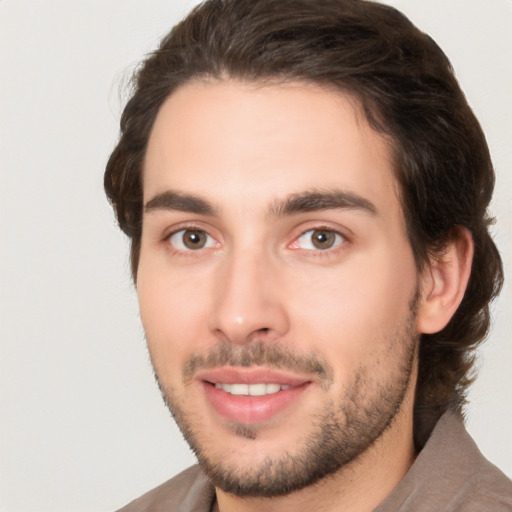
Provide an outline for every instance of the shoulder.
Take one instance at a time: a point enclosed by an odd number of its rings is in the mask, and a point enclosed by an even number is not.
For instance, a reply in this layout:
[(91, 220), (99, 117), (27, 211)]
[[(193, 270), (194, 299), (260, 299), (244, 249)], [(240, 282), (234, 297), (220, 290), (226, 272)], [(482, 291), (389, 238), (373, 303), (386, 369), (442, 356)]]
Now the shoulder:
[(166, 482), (144, 494), (119, 510), (118, 512), (209, 512), (214, 498), (214, 488), (197, 465), (185, 470)]
[(478, 452), (481, 458), (480, 462), (469, 468), (465, 482), (461, 486), (460, 491), (460, 495), (457, 500), (457, 510), (472, 512), (488, 511), (497, 512), (512, 512), (512, 481), (494, 465), (487, 460)]
[(377, 508), (375, 512), (432, 512), (432, 510), (448, 512), (512, 512), (512, 481), (484, 457), (464, 427), (462, 420), (458, 415), (448, 412), (438, 422), (427, 443), (402, 481), (386, 500)]
[(497, 512), (512, 512), (512, 481), (501, 471), (483, 456), (474, 441), (466, 430), (460, 417), (454, 414), (447, 414), (442, 420), (440, 431), (434, 440), (438, 447), (437, 451), (433, 445), (432, 457), (435, 462), (433, 470), (437, 470), (441, 479), (439, 486), (444, 481), (447, 488), (446, 494), (449, 498), (447, 510), (454, 510), (468, 512), (492, 511)]

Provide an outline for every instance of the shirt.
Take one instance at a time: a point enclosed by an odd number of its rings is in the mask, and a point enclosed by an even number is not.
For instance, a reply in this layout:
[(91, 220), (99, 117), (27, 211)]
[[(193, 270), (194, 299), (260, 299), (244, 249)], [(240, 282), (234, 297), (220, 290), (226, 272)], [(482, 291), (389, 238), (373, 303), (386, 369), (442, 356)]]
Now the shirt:
[[(482, 456), (475, 443), (465, 429), (460, 416), (448, 411), (441, 417), (424, 447), (407, 473), (390, 495), (373, 512), (512, 512), (512, 482), (497, 468)], [(210, 512), (215, 500), (215, 489), (198, 466), (192, 466), (168, 481), (137, 499), (117, 512)]]

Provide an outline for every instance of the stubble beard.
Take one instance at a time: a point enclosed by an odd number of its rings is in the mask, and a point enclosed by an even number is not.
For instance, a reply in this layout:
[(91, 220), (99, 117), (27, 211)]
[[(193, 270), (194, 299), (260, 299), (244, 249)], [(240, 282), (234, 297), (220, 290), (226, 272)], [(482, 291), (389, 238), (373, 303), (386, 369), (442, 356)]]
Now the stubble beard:
[[(190, 414), (172, 389), (164, 387), (154, 372), (165, 402), (195, 455), (202, 469), (215, 486), (230, 494), (242, 497), (274, 497), (288, 494), (314, 484), (336, 472), (365, 453), (390, 427), (400, 411), (410, 385), (417, 353), (418, 337), (414, 331), (415, 307), (411, 303), (411, 314), (406, 323), (392, 340), (385, 340), (391, 353), (396, 350), (400, 355), (392, 355), (390, 365), (397, 365), (385, 382), (375, 382), (367, 367), (361, 366), (351, 384), (337, 404), (332, 401), (315, 414), (311, 430), (295, 452), (288, 451), (272, 457), (268, 456), (258, 465), (249, 462), (242, 468), (219, 457), (215, 460), (208, 452)], [(222, 344), (206, 356), (194, 356), (189, 359), (184, 369), (184, 381), (194, 373), (197, 368), (228, 364), (235, 366), (267, 365), (279, 368), (316, 368), (316, 372), (323, 377), (324, 390), (331, 385), (332, 369), (321, 359), (313, 355), (299, 357), (273, 344), (259, 342), (240, 347)], [(234, 433), (251, 443), (258, 440), (258, 427), (239, 424), (233, 427)]]

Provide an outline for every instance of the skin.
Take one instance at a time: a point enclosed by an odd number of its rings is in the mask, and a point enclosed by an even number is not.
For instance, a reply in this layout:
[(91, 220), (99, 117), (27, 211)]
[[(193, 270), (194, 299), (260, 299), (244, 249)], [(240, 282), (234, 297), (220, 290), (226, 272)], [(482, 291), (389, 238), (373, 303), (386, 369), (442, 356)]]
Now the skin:
[[(372, 510), (390, 493), (414, 461), (412, 418), (417, 366), (416, 350), (418, 334), (441, 329), (458, 305), (468, 273), (470, 238), (466, 236), (446, 252), (446, 263), (435, 263), (419, 276), (406, 233), (388, 142), (369, 127), (354, 100), (310, 84), (257, 85), (231, 81), (187, 83), (171, 95), (159, 111), (149, 140), (143, 176), (145, 210), (137, 286), (141, 315), (153, 364), (164, 395), (179, 424), (201, 455), (235, 474), (250, 478), (270, 460), (276, 463), (286, 455), (299, 456), (319, 429), (314, 420), (330, 412), (343, 430), (352, 411), (374, 410), (387, 392), (396, 405), (387, 423), (339, 469), (315, 484), (278, 497), (241, 497), (217, 487), (217, 507), (223, 512), (234, 510)], [(249, 416), (227, 421), (209, 402), (199, 368), (190, 367), (191, 358), (211, 357), (220, 346), (229, 347), (233, 358), (253, 353), (254, 347), (274, 345), (294, 359), (313, 355), (327, 370), (323, 376), (304, 367), (281, 370), (308, 383), (305, 388), (288, 406), (259, 422)], [(294, 196), (338, 190), (345, 202), (308, 211), (286, 208)], [(313, 229), (336, 234), (332, 246), (319, 249), (312, 242)], [(197, 230), (206, 245), (194, 250), (183, 244), (184, 230)], [(271, 363), (258, 360), (257, 368), (273, 367)]]

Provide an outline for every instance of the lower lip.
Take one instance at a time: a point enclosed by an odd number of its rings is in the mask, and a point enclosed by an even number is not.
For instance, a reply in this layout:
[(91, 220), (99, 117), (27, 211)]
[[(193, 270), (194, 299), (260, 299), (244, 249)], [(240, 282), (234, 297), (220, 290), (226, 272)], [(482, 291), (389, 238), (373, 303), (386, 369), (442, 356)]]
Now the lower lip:
[(271, 394), (262, 396), (233, 395), (215, 387), (212, 383), (202, 381), (202, 383), (206, 397), (217, 413), (225, 419), (242, 424), (255, 424), (264, 422), (270, 419), (288, 407), (300, 397), (310, 383), (307, 383)]

